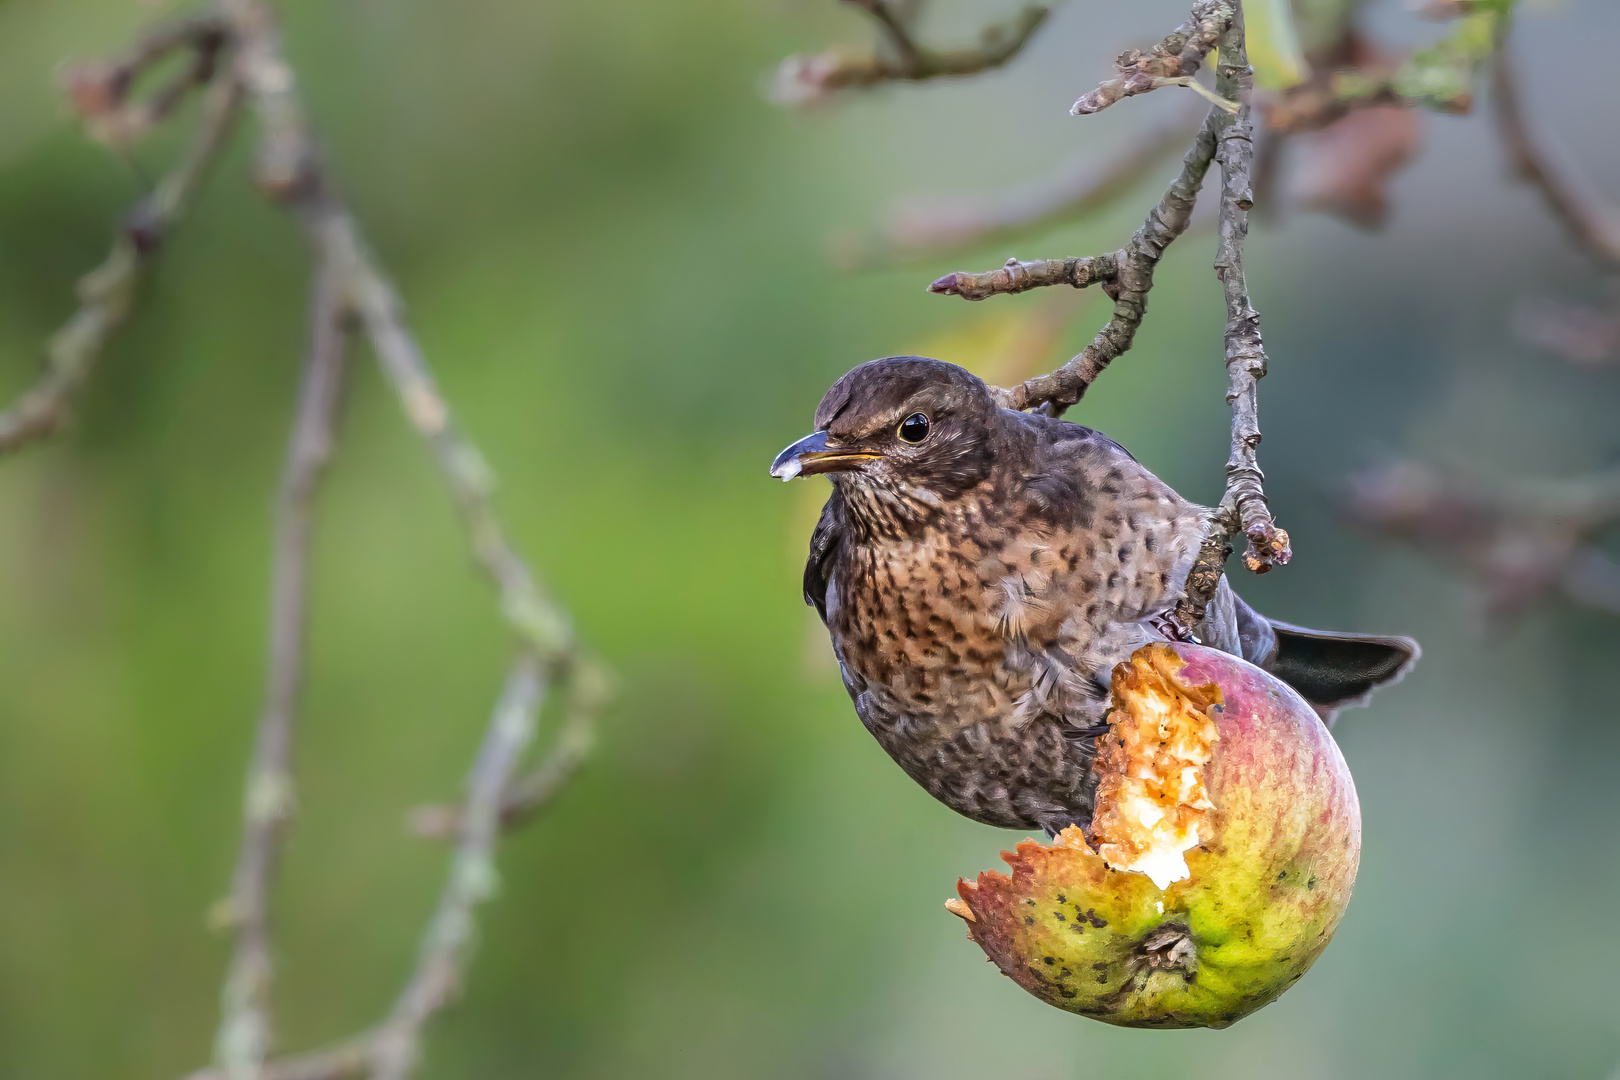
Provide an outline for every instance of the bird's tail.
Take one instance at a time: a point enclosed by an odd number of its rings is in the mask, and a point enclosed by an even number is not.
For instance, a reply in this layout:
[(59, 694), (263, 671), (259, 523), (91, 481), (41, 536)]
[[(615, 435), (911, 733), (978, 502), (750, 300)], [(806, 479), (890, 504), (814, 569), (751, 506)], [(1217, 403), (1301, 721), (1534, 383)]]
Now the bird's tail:
[(1373, 691), (1402, 679), (1422, 655), (1419, 644), (1411, 638), (1397, 635), (1368, 635), (1307, 629), (1267, 618), (1234, 596), (1238, 631), (1244, 657), (1294, 687), (1330, 726), (1341, 708), (1364, 705)]

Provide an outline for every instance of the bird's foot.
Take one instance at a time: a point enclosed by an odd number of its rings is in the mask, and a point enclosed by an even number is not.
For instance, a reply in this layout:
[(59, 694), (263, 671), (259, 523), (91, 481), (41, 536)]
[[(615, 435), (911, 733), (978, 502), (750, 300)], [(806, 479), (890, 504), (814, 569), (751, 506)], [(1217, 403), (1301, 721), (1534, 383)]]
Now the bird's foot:
[(1190, 627), (1184, 625), (1173, 608), (1171, 611), (1152, 617), (1147, 622), (1168, 640), (1192, 643), (1198, 643), (1198, 639)]

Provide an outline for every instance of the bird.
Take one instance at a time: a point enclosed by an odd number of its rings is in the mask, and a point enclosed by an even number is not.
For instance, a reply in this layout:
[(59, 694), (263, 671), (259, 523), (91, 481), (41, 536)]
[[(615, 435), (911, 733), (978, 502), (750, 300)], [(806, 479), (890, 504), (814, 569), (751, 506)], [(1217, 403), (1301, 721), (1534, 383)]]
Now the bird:
[[(1091, 768), (1098, 736), (1106, 731), (1110, 672), (1141, 646), (1167, 638), (1167, 617), (1179, 599), (1214, 511), (1186, 500), (1105, 434), (1058, 417), (1000, 407), (986, 383), (961, 367), (923, 356), (893, 356), (862, 363), (834, 382), (815, 411), (813, 433), (784, 448), (769, 469), (780, 480), (826, 473), (833, 486), (810, 540), (802, 593), (824, 624), (859, 720), (904, 771), (944, 805), (984, 825), (1058, 833), (1091, 820), (1096, 784)], [(1329, 725), (1340, 708), (1364, 703), (1373, 690), (1403, 678), (1421, 654), (1411, 637), (1317, 631), (1266, 618), (1240, 599), (1223, 576), (1193, 639), (1252, 662), (1294, 687)]]

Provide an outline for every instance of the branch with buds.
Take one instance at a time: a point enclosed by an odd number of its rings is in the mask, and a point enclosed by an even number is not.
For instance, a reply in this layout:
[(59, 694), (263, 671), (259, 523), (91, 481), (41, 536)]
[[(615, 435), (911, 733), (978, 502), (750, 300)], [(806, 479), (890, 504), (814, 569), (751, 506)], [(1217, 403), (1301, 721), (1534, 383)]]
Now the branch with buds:
[(1193, 78), (1233, 18), (1237, 4), (1231, 0), (1204, 0), (1195, 5), (1187, 21), (1147, 51), (1128, 50), (1115, 60), (1116, 75), (1081, 97), (1071, 107), (1071, 115), (1089, 115), (1103, 110), (1125, 98), (1147, 93), (1167, 86), (1192, 88), (1224, 111), (1236, 112), (1238, 103), (1215, 92), (1207, 91)]

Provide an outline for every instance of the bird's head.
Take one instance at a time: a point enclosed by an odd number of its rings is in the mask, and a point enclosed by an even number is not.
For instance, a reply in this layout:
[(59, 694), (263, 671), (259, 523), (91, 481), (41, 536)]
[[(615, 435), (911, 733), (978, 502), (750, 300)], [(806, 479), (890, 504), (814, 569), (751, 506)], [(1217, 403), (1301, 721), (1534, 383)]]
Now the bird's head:
[(874, 360), (856, 367), (833, 384), (816, 410), (814, 432), (783, 450), (772, 464), (770, 474), (784, 480), (821, 473), (829, 473), (847, 496), (889, 496), (884, 501), (934, 507), (988, 478), (992, 463), (991, 436), (998, 409), (985, 383), (961, 367), (925, 357), (903, 356)]

